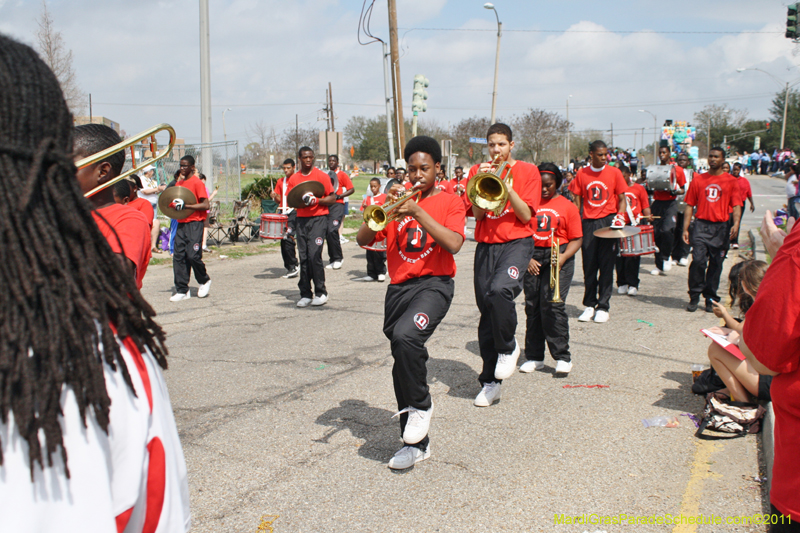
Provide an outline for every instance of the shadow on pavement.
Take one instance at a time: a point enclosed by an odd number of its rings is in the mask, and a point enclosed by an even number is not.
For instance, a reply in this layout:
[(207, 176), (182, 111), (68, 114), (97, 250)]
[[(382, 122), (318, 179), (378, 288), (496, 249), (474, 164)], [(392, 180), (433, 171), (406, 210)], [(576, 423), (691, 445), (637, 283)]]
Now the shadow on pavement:
[(684, 310), (689, 301), (687, 296), (684, 298), (677, 298), (665, 296), (657, 296), (645, 294), (640, 294), (635, 298), (643, 303), (651, 303), (666, 308), (679, 309)]
[(299, 289), (293, 288), (295, 289), (285, 289), (272, 291), (271, 294), (278, 296), (283, 296), (287, 301), (295, 302), (300, 299)]
[(384, 409), (371, 407), (363, 400), (348, 399), (340, 401), (340, 406), (328, 410), (316, 419), (317, 424), (330, 427), (321, 438), (312, 440), (318, 443), (329, 444), (330, 438), (340, 431), (347, 430), (357, 439), (363, 440), (364, 444), (358, 448), (358, 455), (368, 459), (381, 462), (387, 462), (402, 445), (399, 432), (399, 422), (391, 418), (394, 413)]
[[(434, 378), (450, 387), (447, 394), (454, 397), (472, 399), (479, 393), (481, 388), (478, 382), (478, 374), (468, 365), (462, 362), (445, 359), (435, 359), (431, 358), (428, 362), (428, 375), (429, 379)], [(473, 341), (476, 346), (477, 350), (477, 342)]]
[(257, 279), (273, 279), (278, 278), (286, 274), (286, 269), (282, 268), (269, 268), (264, 270), (264, 273), (252, 276)]
[(651, 405), (678, 411), (693, 413), (697, 413), (702, 407), (704, 403), (704, 399), (700, 396), (693, 394), (691, 390), (692, 380), (691, 373), (687, 367), (687, 372), (665, 372), (661, 377), (672, 380), (679, 384), (678, 388), (663, 389), (661, 398)]

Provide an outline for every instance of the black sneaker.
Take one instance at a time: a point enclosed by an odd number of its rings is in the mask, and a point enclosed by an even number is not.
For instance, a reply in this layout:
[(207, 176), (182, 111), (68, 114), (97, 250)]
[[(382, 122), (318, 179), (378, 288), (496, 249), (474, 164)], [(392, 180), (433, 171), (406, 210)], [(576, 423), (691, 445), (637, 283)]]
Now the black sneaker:
[(698, 302), (691, 302), (687, 305), (686, 310), (689, 312), (693, 312), (697, 311), (698, 307)]
[(709, 313), (713, 313), (714, 307), (712, 302), (714, 301), (712, 300), (706, 300), (705, 309), (706, 312)]

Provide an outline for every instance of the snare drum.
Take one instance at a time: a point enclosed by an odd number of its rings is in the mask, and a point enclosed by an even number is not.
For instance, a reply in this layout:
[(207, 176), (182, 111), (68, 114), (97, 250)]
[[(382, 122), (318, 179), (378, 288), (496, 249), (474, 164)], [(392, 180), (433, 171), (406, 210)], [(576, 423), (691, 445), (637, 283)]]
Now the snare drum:
[(371, 251), (382, 252), (387, 252), (386, 239), (378, 241), (368, 246), (361, 246), (363, 249)]
[(288, 221), (288, 215), (278, 214), (261, 214), (260, 231), (260, 235), (261, 239), (279, 240), (283, 239), (287, 235)]
[(643, 225), (638, 227), (642, 230), (638, 234), (628, 237), (620, 239), (620, 256), (625, 257), (629, 257), (645, 255), (655, 253), (658, 249), (655, 245), (653, 226)]
[(675, 189), (674, 185), (676, 180), (674, 171), (672, 165), (653, 165), (646, 168), (646, 187), (652, 191), (669, 191)]

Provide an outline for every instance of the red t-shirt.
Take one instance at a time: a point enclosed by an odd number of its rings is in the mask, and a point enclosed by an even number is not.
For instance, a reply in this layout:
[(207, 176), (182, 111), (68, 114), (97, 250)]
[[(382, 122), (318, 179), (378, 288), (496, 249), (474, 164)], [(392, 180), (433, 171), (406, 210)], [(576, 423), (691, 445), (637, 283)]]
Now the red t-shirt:
[(361, 211), (363, 211), (365, 207), (372, 205), (383, 205), (386, 201), (386, 194), (381, 193), (381, 194), (374, 196), (367, 196), (363, 201), (361, 207)]
[(404, 183), (403, 181), (403, 186), (404, 186), (406, 190), (410, 190), (413, 186), (413, 184), (409, 181), (405, 181)]
[[(516, 161), (509, 174), (513, 177), (513, 188), (521, 199), (531, 209), (532, 217), (530, 223), (524, 223), (518, 219), (509, 201), (499, 217), (490, 212), (486, 212), (484, 219), (476, 220), (475, 237), (476, 242), (491, 243), (502, 243), (532, 236), (536, 229), (535, 216), (541, 200), (541, 179), (537, 166), (521, 161)], [(470, 170), (468, 176), (468, 180), (478, 173), (479, 164), (475, 164)]]
[(551, 247), (551, 229), (556, 228), (555, 235), (560, 245), (583, 236), (580, 214), (575, 204), (560, 195), (554, 198), (542, 201), (535, 215), (537, 223), (536, 231), (533, 236), (536, 247)]
[[(287, 194), (297, 185), (303, 182), (311, 180), (320, 182), (324, 187), (324, 192), (323, 196), (329, 196), (333, 191), (333, 186), (329, 175), (318, 168), (312, 168), (311, 172), (307, 176), (298, 171), (290, 177), (287, 183)], [(329, 211), (328, 207), (318, 204), (308, 207), (296, 208), (297, 216), (303, 218), (327, 215)]]
[(126, 204), (141, 212), (149, 220), (149, 224), (152, 229), (154, 217), (154, 210), (151, 203), (143, 198), (138, 197), (131, 201)]
[(752, 198), (752, 192), (750, 184), (747, 178), (741, 176), (736, 178), (740, 187), (740, 193), (742, 204), (743, 206), (746, 199)]
[[(349, 189), (353, 188), (353, 185), (349, 175), (342, 171), (337, 171), (338, 183), (338, 187), (337, 191), (333, 191), (337, 194), (342, 194)], [(346, 199), (342, 198), (337, 200), (337, 203), (344, 203)]]
[(769, 369), (781, 373), (773, 378), (770, 391), (775, 415), (774, 440), (774, 465), (771, 483), (770, 500), (780, 510), (791, 515), (794, 521), (800, 521), (800, 224), (797, 224), (786, 238), (769, 267), (759, 287), (755, 302), (748, 311), (744, 324), (743, 339), (756, 358)]
[(117, 203), (93, 211), (94, 218), (101, 232), (115, 253), (122, 254), (134, 263), (136, 267), (136, 282), (138, 289), (142, 288), (142, 281), (147, 269), (151, 255), (150, 225), (152, 222), (152, 218), (148, 220), (141, 212), (127, 205)]
[[(685, 173), (683, 168), (674, 163), (670, 164), (675, 174), (676, 184), (678, 188), (683, 188), (686, 183), (686, 178)], [(672, 200), (676, 199), (676, 196), (671, 194), (667, 191), (658, 190), (653, 192), (653, 200)]]
[[(197, 176), (193, 175), (186, 179), (177, 181), (176, 186), (187, 188), (193, 192), (198, 203), (200, 203), (209, 196), (204, 184)], [(179, 223), (186, 223), (196, 221), (206, 221), (208, 210), (197, 210), (187, 217), (179, 221)]]
[[(650, 207), (648, 195), (646, 190), (642, 185), (635, 183), (626, 190), (624, 194), (634, 216), (635, 217), (641, 214), (643, 210)], [(626, 208), (625, 213), (625, 224), (632, 224)]]
[(455, 194), (455, 191), (452, 184), (450, 180), (437, 180), (435, 186), (439, 189), (446, 193)]
[(621, 173), (617, 168), (607, 165), (599, 172), (593, 171), (590, 166), (582, 167), (570, 183), (569, 188), (570, 192), (583, 198), (583, 219), (600, 219), (618, 212), (618, 195), (623, 193), (629, 188)]
[[(408, 216), (402, 219), (389, 223), (385, 229), (377, 233), (371, 245), (385, 239), (387, 244), (387, 266), (392, 284), (398, 284), (413, 278), (425, 276), (447, 276), (454, 277), (456, 273), (456, 265), (453, 255), (445, 250), (434, 241), (413, 217)], [(417, 203), (435, 220), (447, 228), (464, 237), (465, 210), (462, 202), (456, 195), (440, 193), (421, 200)]]
[(727, 173), (717, 176), (713, 176), (708, 173), (703, 173), (694, 177), (685, 196), (685, 203), (690, 206), (697, 207), (696, 218), (711, 222), (720, 222), (728, 220), (733, 207), (742, 205), (740, 188), (734, 177)]

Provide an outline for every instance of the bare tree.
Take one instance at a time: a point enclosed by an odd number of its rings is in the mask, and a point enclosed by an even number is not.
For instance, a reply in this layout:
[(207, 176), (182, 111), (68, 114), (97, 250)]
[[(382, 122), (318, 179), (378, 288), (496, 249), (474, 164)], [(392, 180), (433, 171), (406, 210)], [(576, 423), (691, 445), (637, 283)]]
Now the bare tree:
[(71, 50), (67, 49), (60, 32), (55, 29), (53, 19), (47, 7), (46, 1), (42, 0), (42, 10), (38, 22), (39, 28), (36, 34), (38, 47), (43, 60), (55, 74), (59, 82), (66, 101), (73, 115), (79, 115), (85, 112), (86, 102), (85, 94), (78, 85), (73, 65), (73, 54)]
[(567, 122), (560, 114), (539, 109), (531, 109), (524, 115), (514, 118), (513, 123), (515, 145), (518, 153), (527, 158), (532, 162), (539, 162), (544, 153), (557, 147), (560, 148), (567, 130)]

